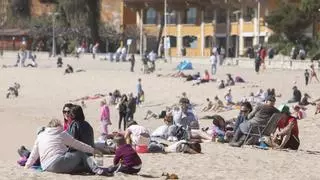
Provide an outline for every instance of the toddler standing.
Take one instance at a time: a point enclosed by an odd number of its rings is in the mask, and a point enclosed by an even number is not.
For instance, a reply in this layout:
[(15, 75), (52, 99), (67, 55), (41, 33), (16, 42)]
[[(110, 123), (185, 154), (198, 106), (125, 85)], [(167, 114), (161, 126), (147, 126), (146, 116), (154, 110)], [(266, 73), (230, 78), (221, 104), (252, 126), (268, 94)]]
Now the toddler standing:
[(106, 100), (102, 100), (100, 104), (101, 108), (100, 111), (100, 119), (102, 126), (102, 135), (108, 135), (108, 126), (112, 124), (110, 120), (110, 111), (108, 106), (106, 102)]

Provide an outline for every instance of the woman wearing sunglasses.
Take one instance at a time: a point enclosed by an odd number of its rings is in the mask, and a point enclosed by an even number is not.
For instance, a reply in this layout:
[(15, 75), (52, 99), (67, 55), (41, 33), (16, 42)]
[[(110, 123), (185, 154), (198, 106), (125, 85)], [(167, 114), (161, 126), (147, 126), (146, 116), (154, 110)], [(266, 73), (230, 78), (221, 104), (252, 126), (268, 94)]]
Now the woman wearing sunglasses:
[(70, 113), (71, 108), (74, 106), (72, 103), (68, 103), (64, 105), (63, 108), (62, 112), (63, 114), (64, 120), (63, 129), (66, 130), (67, 130), (69, 126), (72, 121), (72, 119)]

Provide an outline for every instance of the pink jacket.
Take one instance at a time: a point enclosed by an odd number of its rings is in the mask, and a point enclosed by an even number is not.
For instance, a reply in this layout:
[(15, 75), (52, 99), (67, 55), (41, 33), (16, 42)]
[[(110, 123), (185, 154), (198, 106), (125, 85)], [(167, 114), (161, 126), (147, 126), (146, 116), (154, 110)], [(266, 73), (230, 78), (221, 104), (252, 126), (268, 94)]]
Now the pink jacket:
[(43, 170), (46, 170), (54, 161), (56, 159), (62, 156), (68, 151), (68, 147), (67, 146), (71, 147), (80, 151), (93, 154), (94, 150), (92, 147), (79, 141), (74, 139), (71, 135), (64, 131), (62, 127), (50, 128), (46, 127), (44, 132), (43, 132), (38, 135), (30, 155), (26, 163), (26, 166), (29, 167), (33, 165), (36, 160), (40, 157), (40, 159), (41, 165)]
[(106, 121), (110, 122), (110, 111), (108, 106), (107, 105), (103, 105), (100, 110), (100, 114), (101, 112), (100, 116), (100, 120), (102, 121)]

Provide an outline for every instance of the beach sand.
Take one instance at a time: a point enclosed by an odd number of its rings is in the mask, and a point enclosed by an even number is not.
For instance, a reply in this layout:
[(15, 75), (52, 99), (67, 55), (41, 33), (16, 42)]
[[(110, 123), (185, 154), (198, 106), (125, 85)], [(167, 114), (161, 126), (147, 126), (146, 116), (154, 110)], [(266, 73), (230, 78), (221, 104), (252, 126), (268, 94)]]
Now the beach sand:
[[(141, 78), (145, 96), (145, 102), (142, 107), (138, 107), (134, 118), (138, 123), (152, 130), (163, 124), (162, 120), (142, 120), (147, 110), (159, 112), (167, 106), (178, 102), (178, 97), (182, 92), (186, 92), (191, 101), (196, 104), (197, 113), (199, 117), (206, 115), (213, 115), (213, 113), (201, 113), (200, 110), (207, 97), (213, 99), (216, 94), (222, 99), (228, 89), (218, 90), (217, 83), (212, 82), (193, 87), (191, 82), (186, 82), (182, 79), (167, 77), (157, 77), (156, 74), (163, 74), (172, 73), (178, 62), (166, 63), (161, 62), (157, 64), (158, 71), (154, 74), (144, 75), (140, 70), (141, 66), (138, 60), (134, 73), (129, 72), (129, 63), (113, 63), (105, 61), (93, 60), (88, 56), (78, 60), (71, 58), (64, 58), (64, 64), (70, 64), (76, 69), (83, 69), (87, 71), (67, 75), (63, 75), (64, 69), (56, 69), (56, 60), (38, 59), (39, 68), (0, 68), (0, 140), (1, 144), (0, 153), (0, 179), (105, 179), (105, 177), (91, 176), (67, 175), (39, 172), (32, 170), (26, 170), (16, 164), (18, 157), (17, 150), (22, 144), (31, 149), (36, 136), (37, 127), (45, 126), (52, 117), (62, 119), (62, 106), (70, 100), (93, 95), (98, 93), (105, 94), (116, 89), (127, 93), (136, 91), (137, 78)], [(314, 106), (307, 109), (308, 117), (299, 121), (300, 137), (301, 142), (300, 151), (289, 152), (272, 150), (260, 150), (249, 147), (237, 148), (230, 147), (226, 144), (212, 143), (202, 143), (203, 154), (194, 155), (182, 154), (141, 154), (143, 165), (141, 175), (151, 176), (161, 179), (165, 177), (160, 177), (163, 172), (174, 173), (178, 175), (180, 179), (302, 179), (320, 179), (319, 171), (320, 165), (320, 155), (307, 153), (306, 150), (315, 151), (320, 150), (319, 131), (320, 127), (319, 116), (314, 116)], [(277, 106), (289, 99), (292, 95), (292, 86), (296, 84), (303, 93), (307, 92), (315, 99), (320, 97), (319, 90), (320, 84), (314, 83), (305, 88), (304, 83), (303, 71), (295, 71), (275, 69), (268, 69), (257, 76), (253, 69), (223, 66), (218, 68), (217, 79), (226, 79), (226, 73), (230, 73), (234, 76), (239, 75), (249, 82), (242, 84), (237, 84), (231, 88), (234, 100), (239, 100), (244, 96), (248, 96), (250, 92), (256, 93), (259, 89), (276, 88), (277, 94), (281, 93), (282, 97), (277, 99)], [(98, 138), (100, 132), (99, 113), (99, 103), (101, 99), (85, 101), (87, 106), (84, 110), (86, 119), (95, 128), (95, 137)], [(20, 94), (18, 98), (5, 99), (5, 95), (9, 86), (13, 85), (14, 81), (21, 84)], [(118, 113), (113, 105), (111, 111), (112, 130), (118, 130)], [(195, 70), (185, 72), (190, 73), (198, 71), (202, 73), (206, 69), (210, 69), (209, 60), (208, 63), (193, 63)], [(115, 179), (150, 179), (142, 176), (130, 176), (121, 174), (116, 175)], [(239, 111), (235, 110), (221, 113), (225, 119), (234, 118)], [(12, 64), (15, 60), (5, 57), (0, 60), (0, 64)], [(109, 166), (112, 162), (112, 156), (106, 156), (104, 165)], [(211, 120), (201, 120), (201, 126), (205, 127), (211, 124)]]

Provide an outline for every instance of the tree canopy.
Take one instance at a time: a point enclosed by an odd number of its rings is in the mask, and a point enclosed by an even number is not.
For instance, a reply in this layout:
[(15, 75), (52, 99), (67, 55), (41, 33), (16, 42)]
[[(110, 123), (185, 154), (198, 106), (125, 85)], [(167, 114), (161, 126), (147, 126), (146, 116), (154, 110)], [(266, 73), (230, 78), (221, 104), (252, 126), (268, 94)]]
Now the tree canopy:
[(271, 29), (277, 34), (284, 35), (288, 40), (292, 42), (296, 42), (304, 36), (304, 31), (313, 24), (313, 32), (317, 31), (315, 26), (316, 20), (320, 15), (319, 9), (320, 7), (320, 0), (301, 0), (299, 5), (296, 4), (283, 2), (279, 2), (278, 8), (271, 12), (267, 18), (266, 16), (266, 21)]

